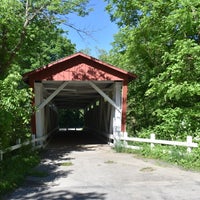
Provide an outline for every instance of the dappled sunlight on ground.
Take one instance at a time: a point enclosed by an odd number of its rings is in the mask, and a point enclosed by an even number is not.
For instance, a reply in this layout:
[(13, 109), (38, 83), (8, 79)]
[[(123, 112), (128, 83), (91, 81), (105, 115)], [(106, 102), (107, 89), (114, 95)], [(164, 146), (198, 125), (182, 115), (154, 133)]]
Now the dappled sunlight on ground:
[(35, 177), (34, 174), (27, 177), (25, 184), (4, 199), (11, 200), (19, 200), (23, 199), (32, 200), (54, 199), (62, 200), (66, 199), (77, 200), (87, 200), (91, 199), (102, 200), (112, 200), (110, 199), (120, 200), (124, 199), (129, 200), (157, 200), (164, 199), (168, 200), (175, 199), (185, 199), (198, 200), (200, 195), (199, 187), (200, 174), (182, 170), (173, 166), (162, 166), (148, 160), (135, 158), (132, 154), (117, 153), (106, 144), (96, 138), (82, 132), (60, 132), (55, 135), (45, 150), (41, 153), (42, 157), (42, 163), (33, 170), (44, 172), (44, 176)]

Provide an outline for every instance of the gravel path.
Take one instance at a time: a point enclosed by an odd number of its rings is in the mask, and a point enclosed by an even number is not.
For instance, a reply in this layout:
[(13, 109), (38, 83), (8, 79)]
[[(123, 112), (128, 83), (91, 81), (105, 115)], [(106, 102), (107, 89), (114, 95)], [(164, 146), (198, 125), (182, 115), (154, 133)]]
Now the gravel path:
[(139, 159), (130, 154), (115, 153), (107, 144), (96, 144), (96, 140), (90, 137), (89, 140), (82, 132), (79, 136), (82, 142), (77, 143), (78, 137), (74, 137), (73, 133), (69, 136), (63, 132), (56, 136), (52, 142), (44, 152), (42, 161), (37, 170), (45, 172), (47, 176), (43, 177), (28, 177), (24, 185), (15, 191), (5, 199), (12, 200), (42, 200), (46, 199), (51, 200), (62, 200), (66, 199), (85, 200), (95, 199), (96, 200), (102, 200), (106, 199), (111, 200), (183, 200), (200, 200), (200, 173), (196, 173), (182, 170), (178, 168), (161, 163), (159, 164), (155, 161), (151, 161), (143, 159)]

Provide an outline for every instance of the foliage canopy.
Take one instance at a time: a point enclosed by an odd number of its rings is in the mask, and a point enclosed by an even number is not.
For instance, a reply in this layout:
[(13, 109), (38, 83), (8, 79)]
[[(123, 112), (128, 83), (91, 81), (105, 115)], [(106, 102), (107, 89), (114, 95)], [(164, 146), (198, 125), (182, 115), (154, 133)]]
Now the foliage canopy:
[[(134, 71), (139, 77), (137, 81), (130, 86), (129, 98), (129, 128), (135, 127), (136, 131), (135, 134), (142, 131), (144, 133), (154, 132), (160, 137), (168, 139), (176, 139), (185, 138), (186, 135), (192, 135), (199, 138), (200, 116), (200, 60), (200, 4), (198, 0), (168, 0), (170, 1), (160, 0), (151, 1), (149, 0), (129, 0), (125, 1), (109, 0), (107, 8), (112, 20), (116, 21), (120, 28), (119, 33), (115, 36), (114, 49), (110, 53), (110, 61), (131, 71)], [(137, 120), (130, 120), (133, 116)]]
[(30, 107), (32, 95), (31, 91), (26, 87), (22, 81), (22, 74), (26, 72), (73, 53), (75, 52), (75, 46), (67, 37), (67, 27), (78, 29), (71, 24), (67, 14), (74, 13), (80, 16), (85, 16), (91, 11), (87, 6), (88, 0), (70, 0), (72, 1), (61, 0), (1, 0), (0, 9), (0, 149), (5, 148), (15, 143), (16, 139), (20, 138), (24, 140), (30, 137), (29, 124), (33, 109)]

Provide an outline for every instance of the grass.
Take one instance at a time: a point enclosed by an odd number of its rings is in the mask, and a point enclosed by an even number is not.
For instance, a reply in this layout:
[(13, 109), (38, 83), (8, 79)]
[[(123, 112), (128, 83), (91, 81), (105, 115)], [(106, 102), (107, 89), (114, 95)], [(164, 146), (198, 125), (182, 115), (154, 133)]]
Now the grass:
[(136, 150), (125, 148), (122, 143), (118, 143), (115, 147), (116, 152), (131, 153), (137, 156), (145, 158), (155, 159), (169, 163), (178, 166), (182, 167), (185, 169), (189, 170), (200, 171), (200, 147), (196, 148), (193, 148), (192, 152), (191, 153), (187, 153), (187, 151), (185, 147), (165, 146), (161, 145), (157, 145), (152, 149), (151, 149), (149, 144), (145, 144), (141, 145), (140, 143), (141, 150)]
[(72, 166), (73, 164), (73, 163), (69, 161), (70, 162), (65, 162), (61, 163), (61, 166)]
[(27, 152), (20, 152), (20, 154), (7, 153), (4, 157), (4, 160), (0, 162), (0, 196), (10, 191), (11, 191), (21, 184), (22, 184), (25, 178), (28, 174), (33, 173), (33, 170), (31, 173), (32, 168), (37, 165), (40, 161), (40, 159), (37, 152), (32, 152), (28, 150)]
[(139, 170), (142, 172), (151, 172), (155, 170), (151, 167), (146, 167)]
[(115, 162), (111, 160), (108, 160), (103, 163), (110, 164), (114, 164)]

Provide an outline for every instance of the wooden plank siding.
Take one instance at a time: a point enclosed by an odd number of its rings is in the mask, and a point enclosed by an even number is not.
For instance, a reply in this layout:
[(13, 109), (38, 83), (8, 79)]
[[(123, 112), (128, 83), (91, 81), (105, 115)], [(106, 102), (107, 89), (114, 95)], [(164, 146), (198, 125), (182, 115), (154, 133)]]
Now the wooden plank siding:
[[(97, 112), (100, 117), (99, 124), (96, 124), (96, 128), (100, 128), (102, 126), (107, 131), (111, 130), (110, 124), (114, 122), (112, 118), (116, 119), (119, 118), (119, 113), (120, 113), (121, 124), (120, 127), (122, 132), (126, 132), (126, 115), (127, 103), (128, 83), (133, 80), (136, 79), (136, 75), (116, 67), (80, 52), (61, 59), (42, 67), (27, 73), (23, 77), (24, 81), (30, 85), (33, 89), (36, 94), (33, 104), (37, 106), (39, 111), (33, 116), (32, 125), (32, 129), (34, 133), (38, 130), (42, 131), (46, 127), (48, 127), (48, 124), (42, 126), (43, 114), (42, 108), (45, 108), (51, 101), (54, 98), (60, 93), (59, 86), (62, 87), (62, 94), (67, 99), (74, 99), (76, 94), (84, 106), (83, 101), (87, 102), (90, 98), (85, 98), (86, 95), (91, 96), (92, 101), (96, 101), (94, 96), (103, 96), (107, 99), (110, 104), (104, 104), (101, 99), (99, 104), (105, 106), (103, 110), (98, 107), (95, 112)], [(117, 90), (120, 90), (117, 92), (110, 92), (110, 96), (105, 97), (109, 92), (104, 92), (108, 89), (112, 89), (112, 85), (117, 85), (117, 83), (120, 83)], [(40, 91), (45, 91), (50, 96), (39, 94), (36, 89), (35, 85), (41, 85)], [(48, 88), (47, 85), (50, 84), (55, 84), (55, 88)], [(65, 99), (61, 96), (58, 98), (57, 96), (57, 104), (61, 100)], [(83, 91), (80, 91), (81, 83), (83, 86), (83, 90), (85, 89), (85, 95)], [(86, 93), (89, 89), (94, 91), (90, 93)], [(47, 118), (47, 124), (52, 119)], [(68, 102), (67, 101), (63, 104), (62, 103), (58, 104), (61, 106)], [(120, 108), (120, 112), (116, 113), (116, 110)], [(115, 107), (115, 113), (111, 105)], [(62, 85), (67, 85), (65, 88), (60, 85)], [(80, 85), (76, 84), (76, 82), (80, 82)], [(115, 105), (117, 101), (117, 109)], [(36, 126), (37, 123), (41, 125)], [(58, 92), (56, 94), (56, 88)], [(52, 93), (49, 93), (50, 89)], [(41, 133), (38, 135), (42, 136)], [(66, 84), (63, 82), (68, 82)], [(37, 119), (38, 115), (40, 117)]]

